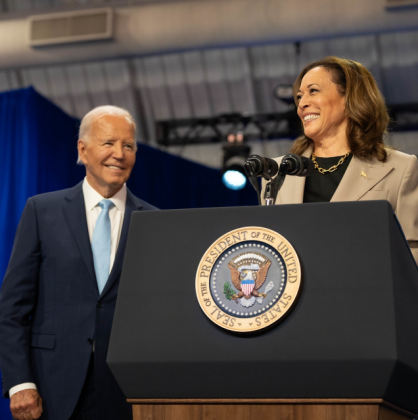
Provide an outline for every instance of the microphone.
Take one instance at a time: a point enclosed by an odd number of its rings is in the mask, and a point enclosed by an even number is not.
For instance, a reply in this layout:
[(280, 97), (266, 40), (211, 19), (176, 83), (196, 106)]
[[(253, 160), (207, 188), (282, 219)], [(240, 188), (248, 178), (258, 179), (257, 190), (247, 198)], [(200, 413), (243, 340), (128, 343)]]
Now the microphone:
[(286, 164), (286, 171), (287, 175), (293, 175), (303, 177), (307, 177), (311, 175), (315, 169), (312, 160), (306, 157), (293, 154), (288, 154), (283, 157), (282, 163)]
[(275, 203), (276, 197), (284, 182), (286, 175), (290, 175), (302, 177), (310, 176), (314, 170), (314, 164), (311, 159), (294, 154), (286, 154), (283, 158), (279, 166), (275, 160), (257, 155), (250, 156), (244, 163), (244, 168), (250, 181), (257, 193), (259, 202), (261, 205), (260, 189), (257, 181), (257, 177), (262, 176), (267, 182), (265, 189), (264, 197), (267, 205), (271, 205)]
[[(269, 180), (275, 176), (276, 176), (279, 171), (279, 165), (275, 160), (257, 155), (251, 155), (245, 162), (244, 167), (249, 177), (263, 176), (267, 180)], [(283, 157), (280, 167), (280, 171), (283, 169), (286, 175), (290, 175), (306, 177), (311, 175), (314, 170), (314, 164), (309, 158), (293, 154), (288, 154)]]
[(279, 167), (276, 161), (270, 158), (262, 157), (258, 155), (252, 155), (246, 160), (244, 164), (244, 168), (247, 173), (248, 177), (253, 177), (262, 176), (266, 179), (269, 180), (277, 174)]

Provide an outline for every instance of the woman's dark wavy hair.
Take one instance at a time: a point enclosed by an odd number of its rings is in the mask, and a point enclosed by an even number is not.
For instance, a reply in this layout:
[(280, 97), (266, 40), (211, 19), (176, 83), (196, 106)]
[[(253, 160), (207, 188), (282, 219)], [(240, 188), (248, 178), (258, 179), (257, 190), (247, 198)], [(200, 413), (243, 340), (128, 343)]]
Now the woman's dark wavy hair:
[[(376, 82), (370, 72), (361, 64), (351, 60), (331, 56), (309, 64), (303, 69), (293, 85), (293, 96), (297, 106), (297, 93), (300, 88), (301, 82), (306, 73), (315, 67), (323, 67), (330, 72), (340, 94), (345, 97), (345, 109), (348, 117), (347, 136), (350, 149), (354, 156), (367, 159), (375, 156), (380, 161), (385, 161), (387, 156), (386, 148), (382, 136), (387, 133), (387, 128), (390, 120), (383, 97), (377, 86)], [(296, 139), (290, 152), (300, 155), (313, 143), (312, 139), (303, 135)]]

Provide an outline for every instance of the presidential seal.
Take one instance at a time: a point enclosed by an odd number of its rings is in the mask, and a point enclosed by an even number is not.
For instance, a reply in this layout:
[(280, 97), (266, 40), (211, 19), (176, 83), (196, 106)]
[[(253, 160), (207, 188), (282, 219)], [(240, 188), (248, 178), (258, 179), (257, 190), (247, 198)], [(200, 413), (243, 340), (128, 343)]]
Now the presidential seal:
[(200, 261), (196, 276), (196, 292), (199, 303), (203, 311), (210, 320), (219, 326), (228, 330), (238, 332), (253, 332), (270, 326), (282, 319), (294, 306), (301, 288), (301, 276), (300, 265), (296, 252), (288, 241), (277, 232), (261, 227), (244, 227), (227, 233), (214, 242), (208, 249)]

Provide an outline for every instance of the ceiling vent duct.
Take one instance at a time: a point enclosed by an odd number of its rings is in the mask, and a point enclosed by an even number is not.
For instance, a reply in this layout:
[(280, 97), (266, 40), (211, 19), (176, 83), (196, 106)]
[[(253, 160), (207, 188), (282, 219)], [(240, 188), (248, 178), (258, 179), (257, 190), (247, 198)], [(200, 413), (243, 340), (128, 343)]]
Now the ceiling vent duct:
[(31, 47), (37, 47), (80, 42), (112, 39), (113, 35), (113, 12), (111, 8), (104, 8), (102, 9), (96, 9), (80, 11), (75, 11), (42, 15), (37, 15), (29, 17), (29, 42)]
[(418, 6), (418, 0), (386, 0), (385, 2), (385, 6), (387, 10), (393, 9), (397, 9), (414, 7)]

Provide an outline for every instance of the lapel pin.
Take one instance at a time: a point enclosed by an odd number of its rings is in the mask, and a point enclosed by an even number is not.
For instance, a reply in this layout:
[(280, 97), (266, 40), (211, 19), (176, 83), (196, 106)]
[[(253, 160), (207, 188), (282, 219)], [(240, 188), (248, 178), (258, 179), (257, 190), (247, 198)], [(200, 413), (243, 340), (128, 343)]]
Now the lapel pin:
[(361, 175), (362, 177), (367, 178), (367, 176), (365, 172), (361, 171)]

